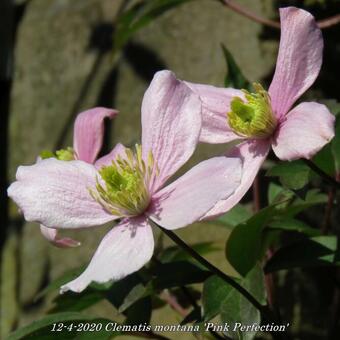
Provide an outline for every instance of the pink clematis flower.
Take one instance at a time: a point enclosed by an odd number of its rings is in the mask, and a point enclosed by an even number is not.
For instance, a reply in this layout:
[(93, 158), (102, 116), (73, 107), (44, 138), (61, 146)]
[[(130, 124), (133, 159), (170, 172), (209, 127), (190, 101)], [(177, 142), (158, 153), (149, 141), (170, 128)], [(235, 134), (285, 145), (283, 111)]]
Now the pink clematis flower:
[(202, 116), (202, 130), (199, 141), (210, 143), (225, 143), (237, 140), (243, 141), (231, 150), (227, 155), (242, 158), (244, 165), (242, 183), (232, 196), (220, 202), (205, 216), (210, 218), (224, 213), (236, 205), (248, 190), (267, 155), (271, 147), (278, 158), (289, 161), (301, 158), (309, 159), (334, 137), (334, 117), (324, 105), (313, 102), (304, 102), (291, 109), (295, 101), (312, 85), (319, 73), (322, 62), (323, 41), (321, 33), (312, 15), (305, 11), (292, 7), (280, 9), (281, 27), (281, 37), (278, 57), (274, 77), (267, 93), (260, 84), (254, 84), (255, 94), (230, 88), (219, 88), (207, 85), (187, 83), (200, 97), (203, 105)]
[(69, 290), (79, 292), (85, 289), (92, 281), (101, 282), (112, 280), (116, 281), (138, 270), (151, 259), (154, 248), (154, 241), (150, 221), (154, 221), (166, 229), (175, 229), (183, 227), (196, 221), (206, 214), (218, 201), (225, 199), (232, 195), (240, 183), (242, 168), (241, 162), (238, 158), (217, 157), (201, 162), (171, 184), (165, 185), (169, 178), (191, 157), (197, 144), (201, 128), (201, 104), (197, 95), (183, 82), (177, 80), (171, 72), (164, 71), (156, 74), (144, 96), (142, 107), (142, 146), (136, 146), (136, 153), (119, 143), (110, 154), (99, 160), (93, 165), (77, 160), (65, 162), (55, 159), (47, 159), (31, 166), (20, 166), (17, 172), (17, 180), (8, 189), (9, 196), (18, 204), (27, 220), (40, 222), (46, 226), (70, 229), (97, 226), (117, 219), (121, 219), (118, 225), (109, 231), (103, 239), (86, 270), (77, 278), (61, 287), (62, 292)]
[[(96, 107), (80, 113), (77, 116), (74, 126), (73, 148), (68, 148), (64, 150), (58, 150), (56, 153), (57, 158), (63, 160), (73, 160), (75, 159), (84, 161), (93, 164), (95, 161), (102, 146), (104, 131), (104, 118), (113, 118), (119, 111), (102, 107)], [(43, 225), (40, 225), (40, 229), (42, 234), (49, 242), (58, 247), (63, 248), (80, 246), (80, 242), (67, 237), (62, 238), (58, 236), (58, 231), (54, 228), (48, 228)]]

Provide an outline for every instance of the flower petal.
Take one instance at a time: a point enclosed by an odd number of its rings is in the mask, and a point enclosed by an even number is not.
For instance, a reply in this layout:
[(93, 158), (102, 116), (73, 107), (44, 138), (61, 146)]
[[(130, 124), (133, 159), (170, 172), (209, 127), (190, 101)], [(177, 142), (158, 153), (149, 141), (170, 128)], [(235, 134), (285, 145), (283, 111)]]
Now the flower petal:
[(74, 137), (73, 144), (77, 159), (93, 164), (101, 148), (103, 139), (104, 129), (104, 120), (106, 117), (111, 118), (118, 114), (117, 110), (110, 109), (102, 107), (97, 107), (92, 109), (85, 111), (79, 114), (76, 119), (74, 129)]
[(334, 126), (335, 118), (329, 111), (325, 105), (312, 102), (305, 102), (298, 105), (286, 115), (285, 120), (281, 122), (273, 139), (272, 146), (277, 157), (283, 160), (294, 160), (300, 158), (305, 158), (309, 159), (315, 155), (318, 151), (334, 137)]
[(116, 217), (106, 212), (99, 203), (92, 198), (89, 192), (89, 188), (94, 188), (96, 183), (96, 171), (94, 166), (82, 161), (71, 161), (65, 162), (50, 158), (41, 161), (31, 166), (20, 166), (17, 171), (17, 181), (11, 184), (8, 190), (8, 194), (18, 205), (23, 213), (26, 220), (38, 222), (48, 227), (57, 228), (78, 228), (99, 225), (115, 219)]
[(98, 169), (104, 166), (106, 166), (111, 165), (112, 161), (116, 159), (119, 154), (122, 158), (125, 158), (126, 156), (126, 152), (125, 154), (126, 149), (124, 145), (119, 143), (111, 150), (111, 152), (104, 156), (98, 159), (95, 163), (95, 167)]
[(294, 7), (280, 8), (281, 28), (281, 37), (278, 57), (274, 76), (269, 91), (271, 98), (274, 111), (278, 117), (285, 115), (293, 104), (314, 82), (319, 73), (322, 64), (323, 42), (322, 35), (312, 15), (306, 11)]
[(178, 179), (154, 195), (152, 207), (148, 213), (147, 213), (152, 220), (167, 229), (177, 229), (188, 225), (198, 220), (203, 216), (219, 201), (227, 198), (234, 193), (240, 183), (242, 171), (242, 164), (240, 160), (236, 158), (216, 157), (200, 163)]
[(87, 269), (77, 278), (61, 287), (61, 293), (70, 290), (76, 292), (81, 292), (93, 281), (101, 283), (113, 280), (117, 281), (138, 270), (151, 259), (154, 249), (154, 240), (151, 228), (145, 218), (140, 217), (132, 219), (126, 219), (106, 234), (96, 251)]
[(55, 246), (60, 248), (64, 248), (77, 247), (81, 245), (81, 243), (71, 238), (66, 237), (60, 238), (58, 235), (58, 230), (57, 230), (53, 228), (48, 228), (43, 225), (40, 225), (40, 229), (42, 234), (49, 242)]
[(151, 151), (159, 169), (159, 175), (151, 185), (151, 191), (155, 191), (159, 187), (187, 161), (193, 153), (197, 144), (201, 126), (201, 104), (199, 98), (184, 82), (177, 80), (172, 72), (168, 71), (162, 71), (155, 74), (154, 78), (151, 83), (144, 96), (142, 106), (142, 136), (143, 158), (147, 160), (149, 151)]
[(226, 199), (222, 200), (215, 205), (202, 219), (210, 219), (216, 217), (225, 213), (235, 206), (243, 197), (251, 186), (258, 172), (270, 149), (270, 143), (266, 140), (248, 140), (234, 147), (227, 155), (229, 157), (239, 157), (243, 162), (243, 170), (241, 183), (232, 195)]
[(209, 85), (194, 84), (186, 82), (187, 85), (195, 92), (199, 95), (202, 102), (202, 128), (199, 140), (202, 142), (215, 144), (220, 143), (225, 143), (242, 138), (234, 133), (228, 124), (227, 114), (230, 110), (230, 106), (231, 100), (235, 97), (245, 98), (242, 91), (231, 88), (220, 88)]

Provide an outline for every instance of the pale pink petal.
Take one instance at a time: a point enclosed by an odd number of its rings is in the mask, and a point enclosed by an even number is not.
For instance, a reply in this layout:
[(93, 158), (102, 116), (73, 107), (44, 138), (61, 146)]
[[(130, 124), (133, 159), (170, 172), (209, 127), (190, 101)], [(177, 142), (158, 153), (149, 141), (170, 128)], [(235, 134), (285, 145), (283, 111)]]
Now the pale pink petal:
[(92, 109), (85, 111), (79, 114), (76, 119), (74, 129), (74, 137), (73, 144), (77, 159), (93, 164), (102, 146), (104, 130), (104, 118), (111, 118), (118, 114), (118, 111), (102, 107), (97, 107)]
[(195, 92), (199, 95), (202, 102), (202, 127), (200, 137), (201, 142), (216, 144), (217, 143), (225, 143), (242, 138), (234, 133), (231, 129), (228, 124), (227, 114), (230, 110), (230, 106), (231, 100), (235, 97), (245, 98), (242, 91), (231, 88), (220, 88), (209, 85), (194, 84), (186, 82), (187, 85)]
[(177, 80), (172, 72), (168, 71), (161, 71), (156, 74), (145, 94), (142, 105), (142, 136), (143, 158), (147, 160), (149, 151), (151, 151), (159, 169), (159, 175), (151, 185), (151, 192), (157, 189), (188, 160), (194, 151), (197, 143), (201, 127), (201, 104), (199, 98), (184, 82)]
[(317, 26), (313, 16), (306, 11), (294, 7), (280, 8), (281, 28), (281, 37), (278, 57), (274, 76), (269, 91), (271, 98), (274, 111), (278, 117), (285, 115), (293, 104), (314, 82), (319, 73), (322, 64), (323, 42), (321, 31)]
[(320, 104), (313, 102), (305, 102), (298, 105), (285, 116), (285, 120), (280, 123), (273, 139), (272, 146), (277, 157), (283, 160), (293, 160), (301, 158), (311, 159), (318, 151), (334, 137), (334, 126), (335, 118), (329, 111), (325, 105)]
[(40, 225), (40, 229), (43, 236), (44, 237), (53, 245), (60, 248), (64, 248), (77, 247), (81, 245), (81, 243), (80, 242), (68, 237), (59, 237), (58, 234), (58, 230), (57, 230), (53, 228), (48, 228), (43, 225)]
[(95, 163), (95, 167), (98, 169), (104, 166), (106, 166), (111, 165), (113, 160), (114, 160), (119, 156), (124, 159), (126, 156), (126, 149), (124, 145), (119, 143), (112, 149), (112, 151), (111, 152), (104, 156), (98, 159)]
[(151, 228), (145, 218), (141, 217), (140, 218), (126, 219), (106, 234), (96, 251), (87, 269), (77, 278), (61, 287), (61, 293), (70, 290), (76, 292), (81, 292), (92, 282), (104, 283), (110, 281), (117, 281), (138, 270), (151, 259), (154, 249), (154, 240)]
[(240, 184), (242, 172), (242, 164), (240, 160), (236, 158), (228, 158), (224, 157), (217, 157), (201, 162), (178, 179), (155, 194), (151, 208), (147, 213), (152, 220), (167, 229), (177, 229), (188, 225), (198, 220), (208, 212), (219, 201), (230, 197), (235, 191)]
[(229, 198), (222, 200), (215, 205), (202, 219), (210, 219), (216, 217), (225, 213), (235, 206), (243, 197), (251, 186), (258, 172), (270, 149), (270, 143), (266, 140), (248, 140), (234, 147), (227, 155), (229, 157), (239, 157), (243, 162), (243, 168), (241, 184)]
[(94, 188), (96, 183), (96, 177), (97, 173), (94, 166), (82, 161), (71, 161), (65, 162), (50, 158), (30, 166), (20, 166), (17, 171), (17, 181), (11, 184), (8, 190), (8, 194), (17, 204), (23, 213), (26, 220), (38, 222), (48, 227), (57, 228), (79, 228), (100, 225), (115, 219), (116, 217), (105, 211), (100, 204), (95, 201), (91, 196), (89, 192), (89, 188)]

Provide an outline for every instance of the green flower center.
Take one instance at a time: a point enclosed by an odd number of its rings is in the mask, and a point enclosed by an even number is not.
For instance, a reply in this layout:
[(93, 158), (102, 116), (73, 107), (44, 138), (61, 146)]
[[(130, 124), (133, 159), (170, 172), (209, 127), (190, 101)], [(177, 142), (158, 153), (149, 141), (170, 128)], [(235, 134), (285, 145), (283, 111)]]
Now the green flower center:
[(98, 202), (109, 212), (115, 215), (123, 217), (132, 216), (136, 216), (142, 213), (149, 206), (151, 197), (147, 187), (149, 183), (155, 167), (155, 163), (151, 151), (146, 165), (142, 157), (142, 151), (141, 146), (137, 145), (135, 153), (128, 149), (126, 151), (126, 158), (118, 157), (108, 166), (104, 166), (98, 171), (101, 179), (97, 178), (96, 189), (89, 189), (92, 196)]
[(53, 152), (44, 150), (40, 153), (40, 157), (43, 159), (51, 158), (55, 158), (59, 160), (66, 161), (70, 161), (75, 159), (74, 154), (75, 156), (74, 149), (70, 147), (65, 148), (67, 149), (61, 149), (56, 151), (55, 154)]
[(227, 113), (229, 125), (236, 134), (243, 137), (249, 137), (261, 139), (269, 137), (274, 131), (277, 125), (277, 121), (271, 107), (270, 95), (266, 92), (260, 84), (254, 82), (253, 86), (256, 93), (251, 93), (245, 90), (241, 90), (245, 93), (246, 102), (239, 97), (234, 97), (231, 102), (231, 111)]

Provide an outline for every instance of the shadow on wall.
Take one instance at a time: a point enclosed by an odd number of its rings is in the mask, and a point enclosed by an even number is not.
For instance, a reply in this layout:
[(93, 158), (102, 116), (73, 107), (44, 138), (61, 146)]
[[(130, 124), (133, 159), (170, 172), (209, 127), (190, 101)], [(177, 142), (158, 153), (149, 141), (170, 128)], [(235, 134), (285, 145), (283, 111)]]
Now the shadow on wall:
[(2, 0), (0, 3), (0, 11), (1, 15), (0, 26), (0, 103), (0, 115), (1, 119), (0, 130), (0, 212), (0, 248), (5, 239), (8, 222), (8, 203), (7, 192), (8, 182), (7, 178), (8, 152), (8, 125), (10, 109), (10, 96), (12, 83), (13, 59), (13, 52), (15, 44), (15, 39), (18, 27), (25, 12), (25, 10), (29, 1), (16, 5), (10, 0)]

